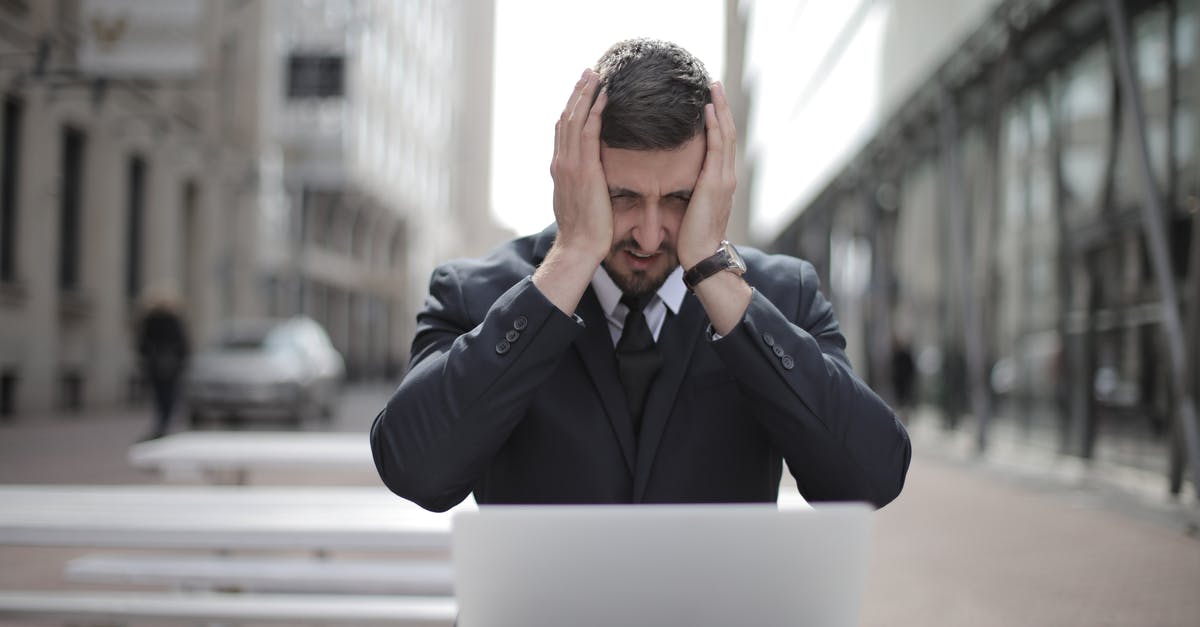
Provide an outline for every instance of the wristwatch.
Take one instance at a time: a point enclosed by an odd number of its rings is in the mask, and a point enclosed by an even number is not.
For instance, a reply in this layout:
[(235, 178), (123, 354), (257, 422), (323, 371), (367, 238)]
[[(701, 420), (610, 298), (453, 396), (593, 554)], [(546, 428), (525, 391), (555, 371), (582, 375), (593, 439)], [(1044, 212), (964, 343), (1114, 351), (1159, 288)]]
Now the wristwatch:
[(744, 274), (746, 270), (745, 262), (734, 246), (728, 240), (723, 240), (718, 249), (713, 255), (701, 261), (684, 273), (683, 280), (689, 290), (693, 291), (699, 283), (721, 271), (728, 271), (740, 276)]

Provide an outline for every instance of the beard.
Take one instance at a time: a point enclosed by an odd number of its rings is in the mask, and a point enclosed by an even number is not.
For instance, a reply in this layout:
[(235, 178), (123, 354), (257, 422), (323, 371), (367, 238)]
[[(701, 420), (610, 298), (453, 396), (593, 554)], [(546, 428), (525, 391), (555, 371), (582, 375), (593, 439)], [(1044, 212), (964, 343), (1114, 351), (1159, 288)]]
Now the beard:
[(626, 238), (613, 245), (609, 254), (601, 264), (614, 283), (626, 294), (635, 297), (642, 297), (657, 292), (678, 264), (677, 254), (672, 244), (664, 241), (656, 252), (659, 256), (651, 268), (644, 270), (630, 268), (620, 260), (620, 256), (639, 248), (633, 238)]

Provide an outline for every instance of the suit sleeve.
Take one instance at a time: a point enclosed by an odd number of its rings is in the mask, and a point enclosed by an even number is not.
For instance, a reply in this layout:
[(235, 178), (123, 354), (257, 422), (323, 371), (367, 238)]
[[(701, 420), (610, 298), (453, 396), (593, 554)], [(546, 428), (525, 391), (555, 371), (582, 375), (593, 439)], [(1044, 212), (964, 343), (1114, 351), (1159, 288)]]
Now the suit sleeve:
[(713, 342), (714, 348), (752, 400), (752, 417), (760, 421), (784, 456), (803, 496), (810, 501), (863, 500), (881, 508), (901, 492), (912, 451), (906, 431), (893, 411), (854, 373), (844, 352), (845, 344), (830, 304), (820, 293), (815, 270), (805, 261), (800, 271), (800, 289), (787, 291), (800, 296), (792, 320), (757, 289), (741, 322), (732, 333)]
[(427, 301), (419, 316), (412, 349), (411, 367), (381, 413), (375, 418), (370, 435), (374, 462), (383, 481), (393, 492), (433, 511), (444, 511), (462, 501), (520, 420), (535, 391), (547, 379), (582, 328), (582, 322), (561, 312), (549, 302), (527, 277), (503, 293), (477, 322), (473, 321), (465, 297), (468, 290), (482, 288), (461, 279), (452, 266), (443, 266), (434, 272)]

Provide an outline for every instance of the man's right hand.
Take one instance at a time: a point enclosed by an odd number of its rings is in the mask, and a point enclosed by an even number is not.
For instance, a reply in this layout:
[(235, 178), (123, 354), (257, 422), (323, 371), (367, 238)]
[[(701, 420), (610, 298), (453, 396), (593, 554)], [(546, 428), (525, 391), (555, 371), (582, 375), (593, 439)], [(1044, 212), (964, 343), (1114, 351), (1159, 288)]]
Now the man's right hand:
[(555, 150), (550, 169), (554, 184), (553, 204), (558, 236), (546, 259), (534, 274), (533, 282), (558, 308), (567, 313), (573, 313), (592, 276), (611, 248), (613, 232), (612, 210), (606, 181), (600, 159), (600, 138), (601, 114), (607, 99), (605, 92), (595, 96), (600, 80), (599, 75), (589, 69), (584, 71), (555, 127)]

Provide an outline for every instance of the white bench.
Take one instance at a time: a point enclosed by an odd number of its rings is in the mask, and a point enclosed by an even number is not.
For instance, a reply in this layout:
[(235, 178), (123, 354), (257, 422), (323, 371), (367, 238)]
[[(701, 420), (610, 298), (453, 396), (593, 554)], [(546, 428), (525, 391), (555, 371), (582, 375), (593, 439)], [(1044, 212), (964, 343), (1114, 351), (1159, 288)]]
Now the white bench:
[[(0, 544), (23, 545), (231, 550), (382, 551), (445, 554), (449, 551), (451, 513), (433, 514), (388, 492), (385, 488), (345, 487), (179, 486), (146, 485), (128, 486), (94, 486), (0, 485)], [(473, 500), (458, 507), (474, 509)]]
[(45, 591), (0, 591), (0, 619), (62, 620), (69, 621), (102, 619), (113, 622), (143, 622), (153, 624), (195, 624), (202, 621), (269, 623), (289, 625), (309, 624), (366, 625), (381, 624), (409, 627), (447, 627), (453, 624), (457, 613), (456, 603), (449, 597), (413, 597), (358, 595), (181, 593)]
[(234, 590), (246, 592), (306, 592), (453, 596), (453, 569), (449, 560), (389, 560), (309, 559), (296, 557), (156, 554), (91, 554), (68, 561), (65, 571), (66, 579), (76, 582), (160, 586), (188, 590)]
[(379, 481), (370, 450), (368, 435), (364, 433), (330, 432), (271, 432), (198, 431), (179, 433), (132, 445), (128, 452), (128, 460), (133, 466), (158, 471), (168, 482), (248, 483), (256, 471), (282, 471), (288, 474), (318, 474), (323, 481), (335, 478), (341, 481), (378, 485)]

